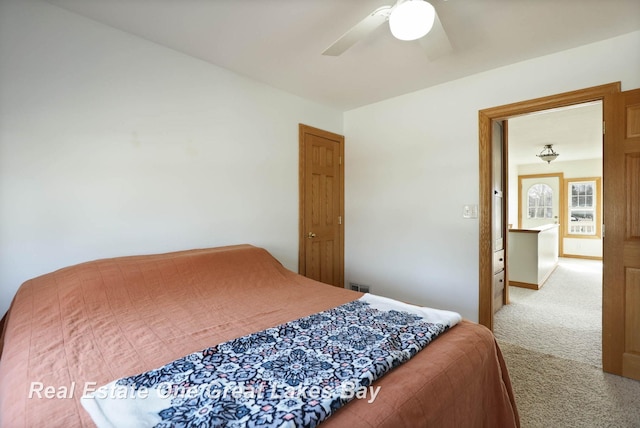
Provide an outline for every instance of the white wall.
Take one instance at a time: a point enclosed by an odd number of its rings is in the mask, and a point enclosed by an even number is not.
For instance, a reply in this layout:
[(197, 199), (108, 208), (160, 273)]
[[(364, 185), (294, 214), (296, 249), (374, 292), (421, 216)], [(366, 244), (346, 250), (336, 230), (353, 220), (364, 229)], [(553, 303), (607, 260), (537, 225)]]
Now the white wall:
[[(516, 181), (510, 183), (518, 183), (517, 179), (517, 175), (526, 175), (550, 173), (562, 173), (565, 179), (573, 178), (602, 177), (603, 168), (602, 159), (587, 159), (589, 160), (571, 161), (555, 161), (549, 164), (543, 163), (526, 164), (517, 166)], [(582, 238), (569, 238), (563, 237), (563, 256), (569, 256), (602, 257), (603, 251), (602, 239)], [(516, 192), (515, 200), (510, 200), (509, 213), (513, 210), (513, 205), (515, 204), (516, 215), (514, 224), (517, 224), (517, 207), (518, 203), (517, 188), (517, 184), (515, 186)], [(510, 187), (510, 195), (511, 190), (514, 186)]]
[(119, 255), (162, 252), (200, 247), (245, 243), (266, 247), (287, 267), (297, 271), (298, 231), (298, 123), (304, 123), (342, 134), (342, 112), (326, 108), (39, 1), (1, 1), (0, 10), (0, 316), (6, 310), (18, 286), (27, 279), (78, 262)]
[(517, 165), (517, 173), (520, 175), (527, 175), (551, 173), (563, 173), (564, 178), (601, 177), (603, 170), (602, 159), (585, 159), (587, 160), (565, 161), (555, 161), (549, 164), (541, 162), (530, 164)]
[(478, 221), (462, 218), (463, 205), (478, 204), (478, 110), (621, 80), (623, 89), (640, 88), (640, 31), (620, 37), (489, 71), (350, 111), (345, 114), (346, 158), (346, 281), (370, 285), (372, 292), (418, 303), (456, 310), (475, 322), (478, 318)]
[(514, 102), (620, 80), (624, 89), (640, 87), (640, 32), (486, 72), (344, 113), (337, 112), (38, 1), (0, 0), (0, 313), (6, 309), (16, 289), (26, 279), (74, 263), (102, 257), (248, 242), (266, 247), (291, 270), (297, 266), (297, 124), (301, 122), (346, 135), (346, 280), (372, 286), (372, 292), (459, 311), (468, 319), (477, 320), (478, 272), (478, 221), (462, 219), (463, 204), (478, 204), (478, 110)]

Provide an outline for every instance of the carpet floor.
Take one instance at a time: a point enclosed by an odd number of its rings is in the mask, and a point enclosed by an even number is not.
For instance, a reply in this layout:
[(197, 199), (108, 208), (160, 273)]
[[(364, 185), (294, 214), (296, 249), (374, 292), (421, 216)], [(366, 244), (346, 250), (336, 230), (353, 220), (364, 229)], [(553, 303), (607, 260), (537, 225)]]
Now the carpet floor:
[(504, 342), (499, 342), (509, 371), (522, 428), (575, 427), (593, 428), (597, 427), (634, 428), (640, 427), (640, 382), (605, 373), (592, 365), (537, 352)]
[(640, 428), (640, 382), (605, 373), (601, 371), (602, 263), (597, 261), (561, 258), (558, 267), (540, 290), (532, 290), (510, 287), (510, 303), (495, 314), (494, 333), (503, 352), (511, 378), (523, 428), (554, 427), (601, 427)]

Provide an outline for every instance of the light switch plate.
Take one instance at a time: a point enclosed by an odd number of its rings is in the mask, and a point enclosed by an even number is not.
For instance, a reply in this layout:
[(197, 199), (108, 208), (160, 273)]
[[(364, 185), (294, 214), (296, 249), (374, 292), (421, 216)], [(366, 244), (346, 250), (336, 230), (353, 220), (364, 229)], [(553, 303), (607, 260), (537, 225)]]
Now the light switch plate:
[(463, 218), (478, 218), (478, 205), (474, 204), (470, 204), (472, 205), (465, 205), (463, 209)]

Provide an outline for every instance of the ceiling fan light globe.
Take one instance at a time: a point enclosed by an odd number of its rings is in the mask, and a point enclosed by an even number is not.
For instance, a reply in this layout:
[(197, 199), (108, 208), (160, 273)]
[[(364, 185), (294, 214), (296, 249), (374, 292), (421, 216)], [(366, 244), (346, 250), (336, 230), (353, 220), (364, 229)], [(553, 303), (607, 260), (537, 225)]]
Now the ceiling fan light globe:
[(435, 19), (435, 9), (431, 4), (423, 0), (408, 0), (395, 7), (389, 17), (389, 26), (391, 32), (396, 39), (407, 41), (416, 40), (426, 35), (432, 29)]

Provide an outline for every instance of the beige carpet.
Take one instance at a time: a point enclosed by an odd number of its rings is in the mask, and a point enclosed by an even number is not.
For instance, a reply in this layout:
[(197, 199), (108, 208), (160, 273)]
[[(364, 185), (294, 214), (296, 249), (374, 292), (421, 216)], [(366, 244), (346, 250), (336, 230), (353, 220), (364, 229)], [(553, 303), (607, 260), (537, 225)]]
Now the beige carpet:
[(603, 373), (601, 369), (601, 262), (562, 258), (556, 270), (541, 290), (537, 291), (510, 287), (511, 303), (496, 314), (494, 332), (503, 351), (512, 381), (523, 428), (562, 427), (640, 427), (640, 382)]
[(598, 261), (578, 259), (561, 258), (557, 268), (539, 291), (509, 286), (510, 303), (496, 313), (494, 332), (497, 338), (525, 348), (565, 358), (572, 359), (601, 367), (602, 317), (602, 263)]
[(504, 342), (500, 343), (512, 382), (522, 428), (575, 427), (593, 428), (597, 427), (634, 428), (640, 427), (640, 382), (604, 373), (594, 366), (537, 352)]

